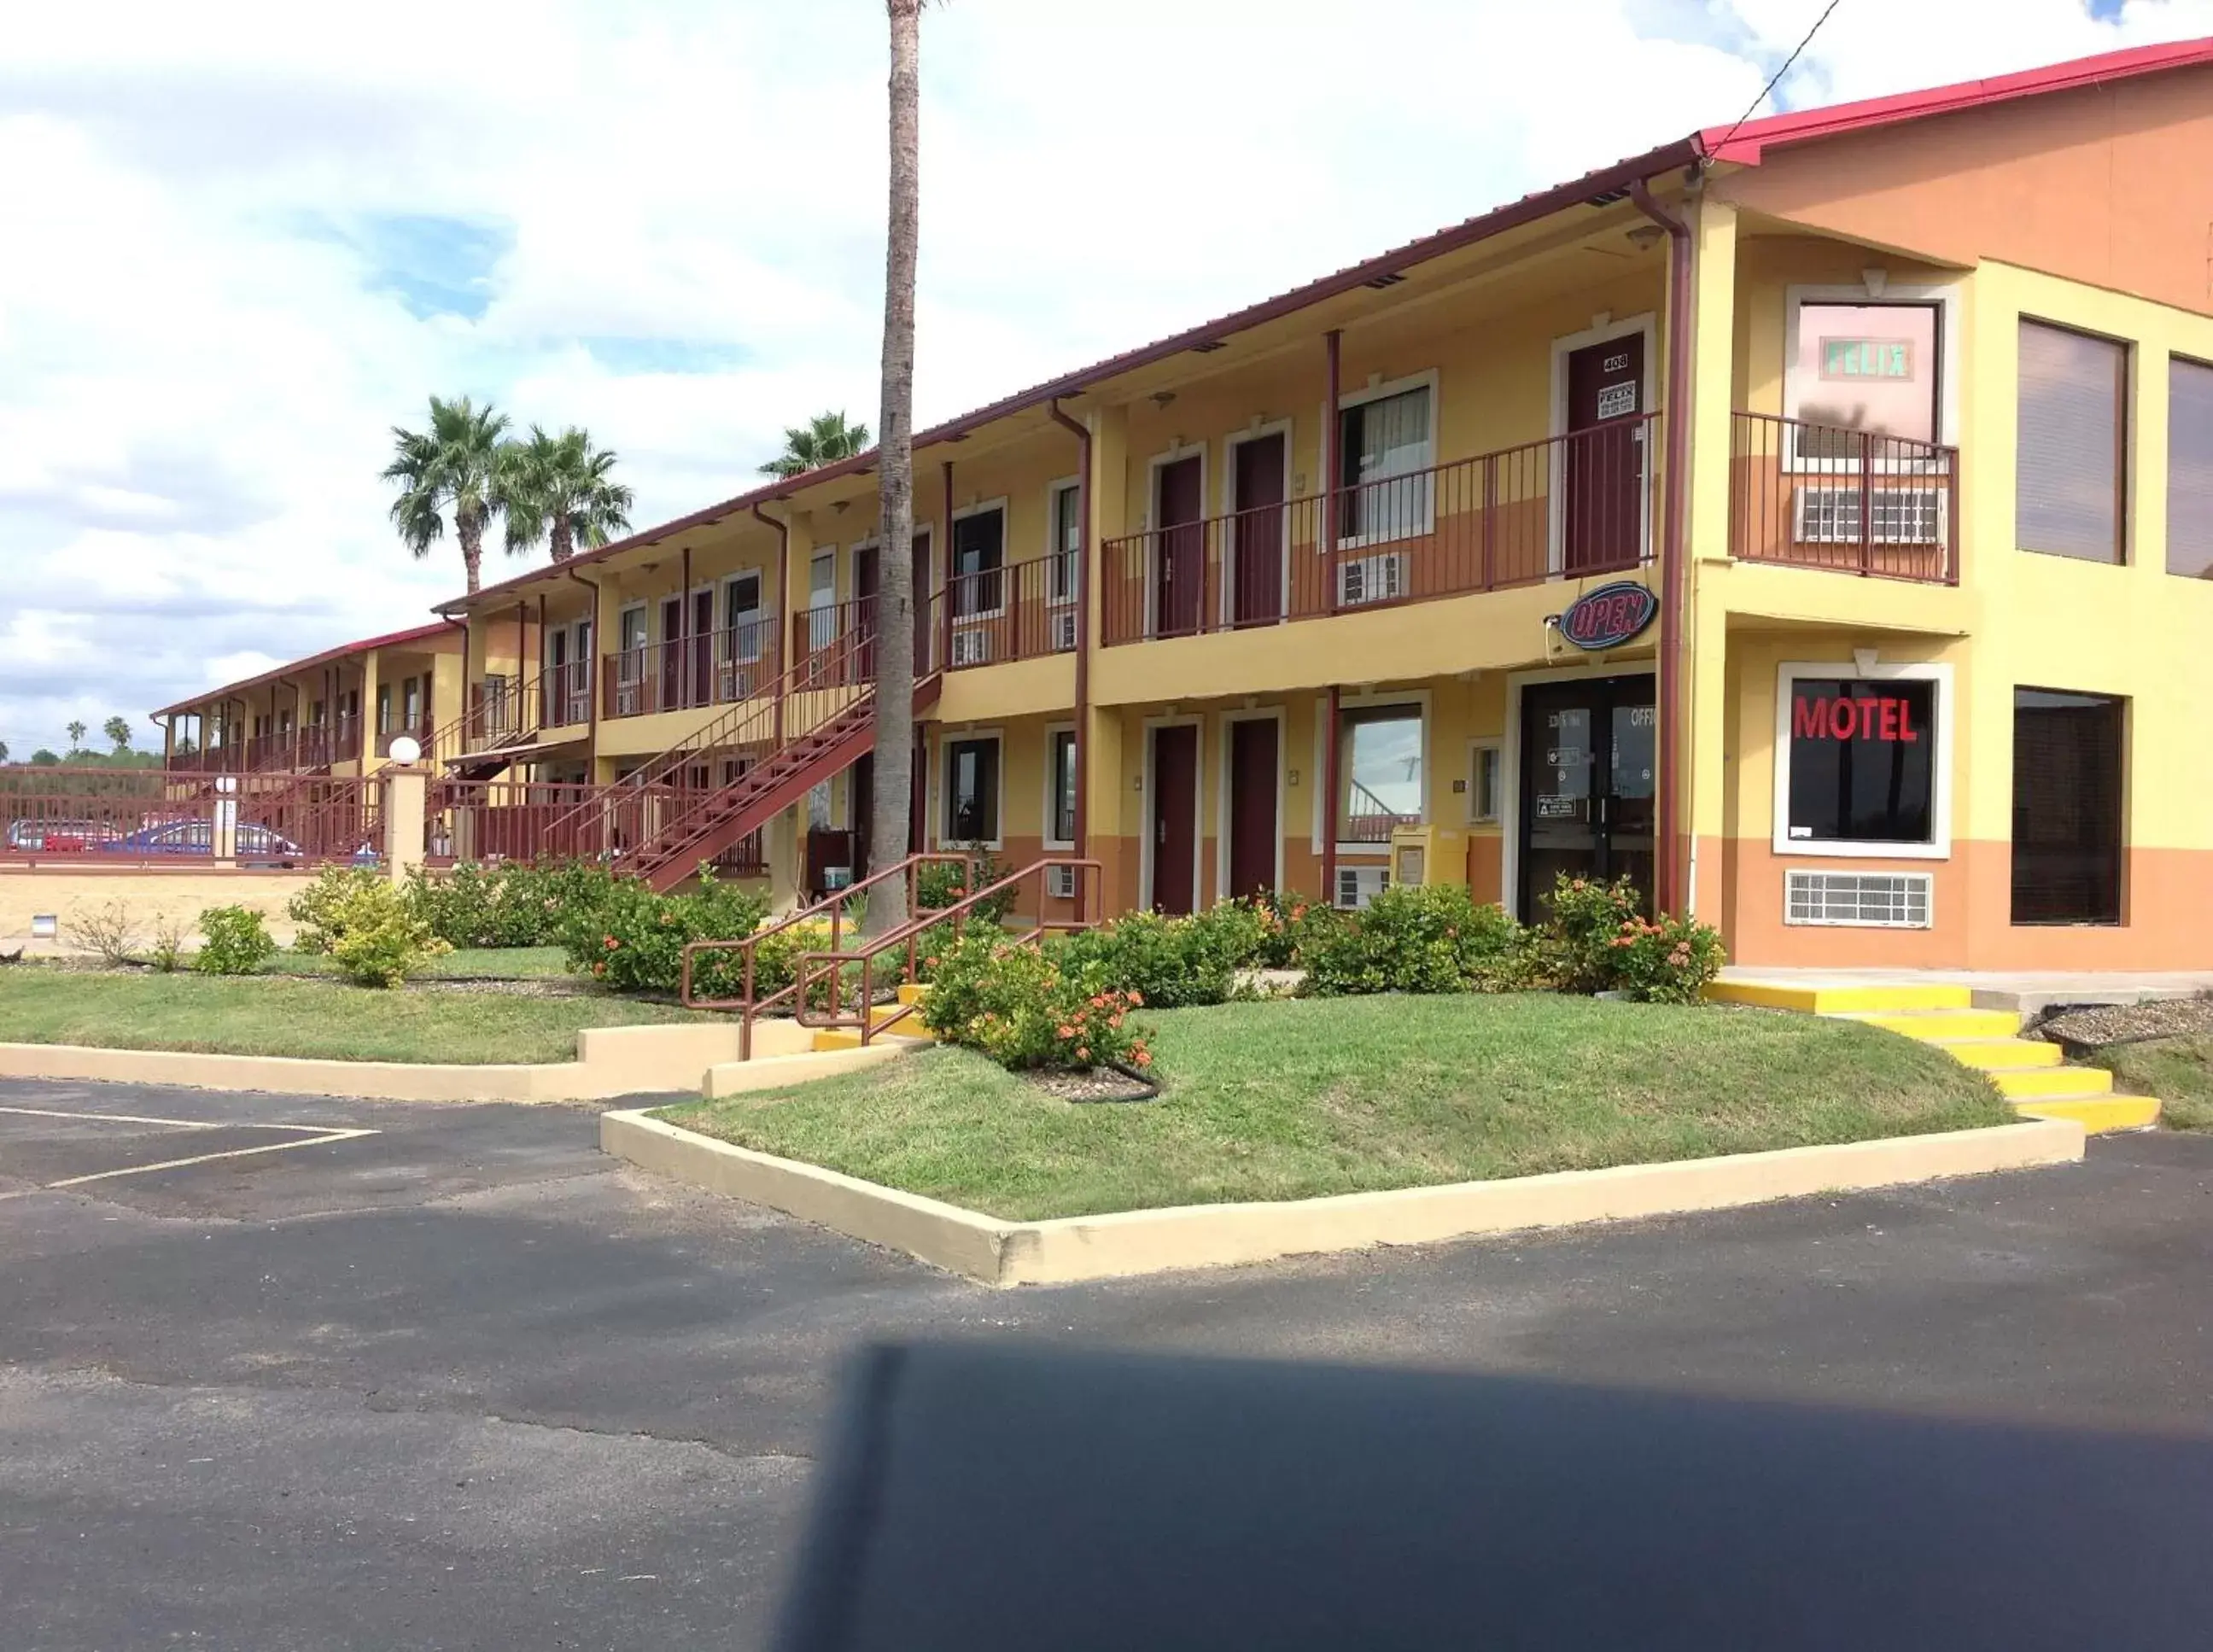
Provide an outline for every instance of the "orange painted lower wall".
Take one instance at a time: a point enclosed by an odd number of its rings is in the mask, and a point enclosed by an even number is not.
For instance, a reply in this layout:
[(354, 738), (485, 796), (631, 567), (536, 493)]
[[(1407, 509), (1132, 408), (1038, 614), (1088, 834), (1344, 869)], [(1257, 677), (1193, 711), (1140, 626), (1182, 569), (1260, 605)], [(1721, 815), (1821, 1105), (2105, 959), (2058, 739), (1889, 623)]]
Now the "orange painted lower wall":
[[(2213, 969), (2213, 851), (2135, 848), (2128, 852), (2125, 866), (2124, 923), (2119, 925), (2015, 925), (2011, 923), (2011, 845), (2006, 842), (1955, 840), (1947, 860), (1823, 859), (1777, 855), (1766, 839), (1701, 838), (1698, 846), (1700, 884), (1717, 873), (1724, 881), (1717, 916), (1732, 963), (1753, 966), (1918, 969), (2155, 971)], [(1783, 922), (1784, 872), (1791, 869), (1871, 872), (1911, 871), (1933, 874), (1931, 929), (1909, 930), (1789, 925)]]

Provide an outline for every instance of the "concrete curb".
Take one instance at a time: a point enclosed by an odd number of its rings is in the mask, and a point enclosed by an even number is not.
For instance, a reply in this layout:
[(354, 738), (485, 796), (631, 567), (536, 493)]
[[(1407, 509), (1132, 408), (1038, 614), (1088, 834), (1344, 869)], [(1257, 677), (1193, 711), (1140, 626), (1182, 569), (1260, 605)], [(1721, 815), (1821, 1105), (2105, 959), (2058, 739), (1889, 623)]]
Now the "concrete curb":
[(1784, 1198), (2076, 1161), (2084, 1155), (2085, 1131), (2072, 1120), (2039, 1120), (1978, 1130), (1699, 1160), (1273, 1203), (1193, 1206), (1023, 1222), (1003, 1221), (806, 1164), (734, 1146), (630, 1110), (601, 1115), (602, 1150), (657, 1173), (775, 1209), (996, 1287), (1058, 1283), (1265, 1261), (1293, 1255), (1438, 1241), (1483, 1234), (1730, 1208)]
[(905, 1043), (841, 1052), (808, 1053), (802, 1047), (812, 1034), (789, 1022), (765, 1023), (756, 1028), (757, 1058), (750, 1063), (736, 1062), (739, 1030), (734, 1023), (708, 1022), (607, 1027), (579, 1032), (577, 1061), (550, 1064), (417, 1064), (247, 1056), (62, 1045), (0, 1043), (0, 1077), (133, 1083), (403, 1101), (538, 1103), (588, 1102), (680, 1090), (720, 1094), (824, 1077), (849, 1068), (871, 1065), (905, 1052)]

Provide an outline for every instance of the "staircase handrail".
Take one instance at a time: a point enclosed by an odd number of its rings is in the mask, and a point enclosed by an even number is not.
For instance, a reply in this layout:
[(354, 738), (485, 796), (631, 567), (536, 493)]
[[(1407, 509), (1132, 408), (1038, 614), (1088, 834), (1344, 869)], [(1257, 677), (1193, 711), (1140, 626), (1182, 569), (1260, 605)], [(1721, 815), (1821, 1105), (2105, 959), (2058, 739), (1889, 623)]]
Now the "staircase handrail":
[[(1098, 927), (1103, 867), (1097, 859), (1064, 855), (1044, 856), (945, 908), (915, 916), (879, 936), (868, 938), (854, 951), (816, 950), (801, 954), (796, 962), (794, 1018), (802, 1027), (857, 1027), (861, 1045), (915, 1014), (918, 1004), (899, 1004), (881, 1018), (875, 1015), (874, 961), (881, 954), (903, 947), (905, 952), (903, 983), (912, 984), (916, 979), (918, 944), (922, 935), (943, 924), (952, 923), (956, 939), (964, 934), (967, 917), (980, 906), (1035, 878), (1039, 883), (1038, 920), (1027, 930), (1007, 936), (1010, 945), (1025, 946), (1040, 942), (1046, 934), (1075, 932)], [(1078, 915), (1067, 920), (1045, 917), (1044, 873), (1061, 867), (1080, 870), (1075, 898)], [(857, 1012), (844, 1012), (839, 1002), (846, 967), (856, 963), (861, 970)], [(816, 965), (826, 966), (828, 980), (827, 1009), (821, 1019), (811, 1016), (808, 989), (821, 972)]]

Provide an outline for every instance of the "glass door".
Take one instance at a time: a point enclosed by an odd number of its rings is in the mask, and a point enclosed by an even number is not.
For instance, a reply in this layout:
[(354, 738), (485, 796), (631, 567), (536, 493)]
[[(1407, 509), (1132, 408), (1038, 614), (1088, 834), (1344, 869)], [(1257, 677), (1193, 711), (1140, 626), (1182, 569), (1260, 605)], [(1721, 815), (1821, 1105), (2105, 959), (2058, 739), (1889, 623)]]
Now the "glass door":
[(1656, 752), (1653, 678), (1643, 674), (1533, 686), (1522, 696), (1518, 910), (1525, 922), (1541, 917), (1540, 901), (1561, 875), (1605, 881), (1627, 875), (1643, 894), (1648, 908), (1654, 861)]

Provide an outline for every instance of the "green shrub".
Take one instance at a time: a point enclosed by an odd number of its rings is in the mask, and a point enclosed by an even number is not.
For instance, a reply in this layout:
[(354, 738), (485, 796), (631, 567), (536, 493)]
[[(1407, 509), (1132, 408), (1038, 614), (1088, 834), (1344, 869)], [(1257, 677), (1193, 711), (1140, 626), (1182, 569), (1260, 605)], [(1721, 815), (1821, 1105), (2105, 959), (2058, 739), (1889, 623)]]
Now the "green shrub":
[(1140, 993), (1113, 991), (1099, 982), (1092, 966), (1070, 968), (1064, 958), (1011, 942), (978, 928), (940, 954), (933, 984), (919, 1011), (924, 1024), (948, 1039), (974, 1048), (1009, 1070), (1081, 1070), (1115, 1062), (1144, 1070), (1152, 1061), (1144, 1028), (1130, 1015), (1144, 1000)]
[(389, 885), (384, 873), (375, 868), (333, 865), (325, 867), (309, 885), (289, 901), (286, 912), (298, 927), (294, 946), (300, 952), (321, 955), (331, 954), (344, 931), (341, 913), (350, 907), (363, 887)]
[(223, 975), (249, 975), (261, 967), (278, 949), (258, 911), (236, 905), (203, 910), (197, 921), (204, 942), (193, 959), (193, 969), (203, 973)]
[(1478, 904), (1463, 884), (1394, 886), (1380, 893), (1355, 918), (1334, 924), (1316, 935), (1307, 958), (1312, 987), (1319, 995), (1340, 996), (1394, 991), (1428, 994), (1496, 990), (1514, 982), (1521, 931), (1512, 918), (1497, 905)]
[(607, 869), (594, 862), (572, 861), (562, 863), (458, 863), (442, 875), (419, 870), (411, 875), (408, 894), (412, 908), (451, 947), (517, 948), (558, 944), (564, 924), (576, 912), (597, 909), (613, 880)]
[[(766, 909), (762, 900), (703, 871), (695, 893), (658, 895), (639, 879), (611, 879), (597, 905), (570, 910), (558, 932), (570, 966), (616, 991), (674, 994), (680, 985), (683, 948), (692, 941), (739, 939), (757, 930)], [(697, 986), (714, 996), (736, 996), (743, 979), (739, 954), (710, 954)]]
[(414, 907), (406, 893), (385, 878), (375, 877), (354, 883), (327, 905), (323, 917), (331, 937), (329, 951), (343, 977), (361, 985), (386, 989), (400, 984), (431, 958), (452, 950)]
[(1162, 1009), (1219, 1004), (1232, 997), (1236, 964), (1233, 956), (1241, 939), (1241, 926), (1235, 918), (1172, 917), (1149, 911), (1131, 913), (1098, 928), (1074, 933), (1052, 950), (1069, 972), (1086, 973), (1105, 989), (1140, 993), (1144, 1003)]
[(1343, 915), (1326, 904), (1291, 891), (1274, 891), (1255, 897), (1251, 903), (1261, 920), (1264, 938), (1252, 965), (1257, 968), (1280, 969), (1304, 967), (1307, 953), (1342, 922)]
[(1609, 946), (1613, 955), (1613, 987), (1641, 1002), (1686, 1004), (1698, 1003), (1704, 986), (1715, 978), (1726, 957), (1717, 930), (1692, 919), (1674, 917), (1653, 921), (1637, 917), (1628, 922)]
[(1190, 945), (1209, 960), (1217, 960), (1231, 972), (1264, 966), (1272, 937), (1270, 917), (1260, 905), (1247, 899), (1228, 899), (1194, 915), (1188, 920), (1195, 931)]
[(178, 919), (166, 915), (155, 919), (148, 954), (148, 962), (155, 972), (167, 974), (177, 972), (184, 960), (182, 926)]
[[(954, 862), (926, 862), (916, 870), (917, 910), (924, 913), (949, 907), (972, 893), (967, 866)], [(998, 925), (1011, 908), (1018, 891), (1010, 888), (988, 899), (966, 914), (968, 921)], [(1006, 878), (1012, 869), (979, 848), (972, 850), (977, 874), (973, 889), (984, 889)], [(963, 844), (948, 844), (946, 853), (965, 852)]]
[(1613, 944), (1625, 926), (1640, 919), (1642, 899), (1626, 877), (1609, 883), (1561, 874), (1544, 902), (1545, 913), (1539, 948), (1545, 972), (1562, 991), (1587, 993), (1615, 989), (1618, 949)]

